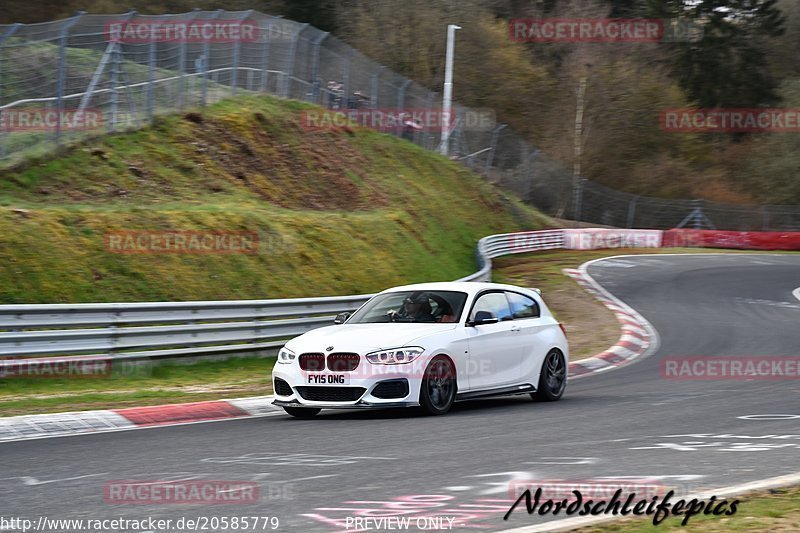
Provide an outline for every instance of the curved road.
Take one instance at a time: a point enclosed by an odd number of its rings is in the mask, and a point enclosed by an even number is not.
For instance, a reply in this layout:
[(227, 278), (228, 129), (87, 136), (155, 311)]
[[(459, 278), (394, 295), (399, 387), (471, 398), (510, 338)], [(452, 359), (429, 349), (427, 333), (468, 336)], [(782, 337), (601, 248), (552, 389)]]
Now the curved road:
[[(574, 483), (629, 476), (642, 482), (676, 487), (680, 491), (719, 487), (800, 471), (800, 383), (796, 380), (672, 380), (661, 377), (659, 361), (670, 356), (797, 356), (800, 345), (800, 303), (791, 293), (800, 286), (800, 255), (654, 255), (611, 258), (591, 264), (588, 272), (608, 290), (640, 312), (661, 335), (657, 353), (621, 369), (572, 381), (562, 402), (538, 405), (523, 397), (460, 403), (447, 417), (427, 418), (406, 411), (332, 412), (304, 422), (281, 414), (259, 418), (0, 444), (0, 516), (67, 518), (192, 518), (200, 516), (277, 516), (281, 532), (336, 531), (333, 521), (355, 516), (396, 516), (407, 511), (406, 517), (441, 516), (457, 517), (453, 530), (464, 531), (476, 526), (492, 532), (542, 521), (519, 510), (508, 522), (501, 519), (509, 505), (508, 482), (512, 479), (563, 480)], [(259, 502), (246, 505), (115, 505), (104, 502), (103, 486), (112, 479), (157, 480), (166, 479), (255, 480), (260, 488)], [(796, 415), (778, 420), (744, 419), (740, 416), (773, 414)]]

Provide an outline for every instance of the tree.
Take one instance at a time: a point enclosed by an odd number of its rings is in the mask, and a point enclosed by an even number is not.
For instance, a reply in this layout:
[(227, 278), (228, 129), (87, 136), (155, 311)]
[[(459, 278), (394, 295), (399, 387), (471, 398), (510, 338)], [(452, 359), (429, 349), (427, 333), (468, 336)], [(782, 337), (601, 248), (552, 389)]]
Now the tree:
[(336, 2), (333, 0), (291, 0), (285, 2), (285, 7), (283, 10), (284, 17), (291, 20), (308, 23), (324, 31), (332, 32), (336, 32)]
[(726, 107), (754, 107), (774, 104), (780, 100), (777, 91), (778, 81), (771, 75), (765, 51), (767, 39), (777, 37), (783, 33), (785, 17), (776, 6), (777, 0), (651, 0), (650, 17), (687, 19), (701, 25), (704, 29), (702, 38), (695, 42), (683, 42), (670, 44), (671, 54), (669, 59), (673, 76), (693, 101), (703, 108)]

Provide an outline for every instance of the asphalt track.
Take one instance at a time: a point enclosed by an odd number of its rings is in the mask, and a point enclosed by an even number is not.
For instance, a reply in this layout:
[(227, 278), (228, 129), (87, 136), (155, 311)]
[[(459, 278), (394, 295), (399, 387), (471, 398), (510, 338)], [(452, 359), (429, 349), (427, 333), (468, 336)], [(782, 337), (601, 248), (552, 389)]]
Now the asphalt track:
[[(277, 531), (299, 532), (345, 530), (329, 522), (357, 516), (407, 516), (414, 522), (420, 516), (455, 516), (453, 531), (468, 531), (479, 526), (487, 532), (540, 523), (544, 519), (518, 511), (507, 521), (501, 520), (509, 506), (508, 481), (530, 479), (580, 483), (620, 477), (673, 487), (682, 492), (725, 486), (800, 471), (800, 383), (796, 380), (672, 380), (661, 377), (659, 359), (683, 356), (797, 356), (800, 345), (800, 303), (792, 294), (800, 285), (800, 255), (658, 255), (609, 258), (589, 265), (589, 273), (606, 289), (641, 313), (660, 334), (657, 352), (627, 367), (572, 381), (562, 402), (539, 405), (526, 398), (494, 399), (461, 403), (446, 417), (423, 417), (412, 411), (331, 412), (310, 420), (296, 420), (282, 414), (260, 418), (0, 444), (0, 516), (61, 519), (164, 518), (227, 516), (276, 516), (281, 522)], [(103, 485), (112, 480), (189, 479), (257, 481), (260, 488), (259, 502), (247, 505), (117, 505), (104, 502)], [(743, 418), (752, 415), (787, 415), (778, 420)]]

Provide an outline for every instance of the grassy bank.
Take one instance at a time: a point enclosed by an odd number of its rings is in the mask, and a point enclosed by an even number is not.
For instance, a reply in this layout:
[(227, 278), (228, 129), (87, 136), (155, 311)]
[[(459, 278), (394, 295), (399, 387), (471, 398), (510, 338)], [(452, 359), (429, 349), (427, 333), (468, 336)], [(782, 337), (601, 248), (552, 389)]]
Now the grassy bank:
[[(53, 158), (31, 161), (0, 173), (0, 303), (181, 300), (289, 297), (359, 293), (406, 282), (455, 279), (474, 270), (474, 243), (479, 237), (494, 232), (541, 227), (549, 221), (456, 163), (391, 136), (367, 130), (304, 131), (299, 117), (306, 104), (264, 97), (247, 97), (218, 103), (200, 112), (162, 117), (151, 128), (97, 138)], [(258, 248), (254, 254), (120, 254), (107, 251), (104, 237), (108, 232), (133, 231), (243, 231), (258, 234)]]

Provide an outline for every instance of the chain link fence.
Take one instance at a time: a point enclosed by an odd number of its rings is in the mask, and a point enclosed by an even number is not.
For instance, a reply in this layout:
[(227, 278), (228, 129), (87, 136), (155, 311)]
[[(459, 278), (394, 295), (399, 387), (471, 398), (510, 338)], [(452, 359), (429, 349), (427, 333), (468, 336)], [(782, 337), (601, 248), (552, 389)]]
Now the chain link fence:
[[(310, 102), (332, 109), (381, 109), (441, 111), (441, 96), (377, 63), (335, 37), (311, 26), (252, 11), (196, 11), (182, 14), (151, 16), (131, 12), (120, 15), (78, 14), (69, 19), (37, 24), (0, 25), (0, 163), (7, 165), (98, 133), (119, 131), (148, 125), (156, 115), (201, 107), (238, 94), (265, 93)], [(548, 214), (578, 221), (621, 227), (666, 228), (679, 226), (741, 230), (800, 230), (800, 206), (743, 206), (691, 200), (667, 200), (626, 194), (583, 179), (574, 180), (571, 172), (483, 113), (454, 104), (448, 154)], [(424, 121), (410, 130), (400, 125), (392, 131), (431, 151), (440, 148), (442, 130)], [(203, 27), (237, 29), (241, 34), (202, 35)], [(125, 33), (132, 28), (145, 28), (144, 32)]]

